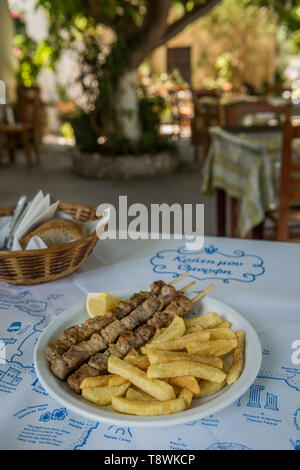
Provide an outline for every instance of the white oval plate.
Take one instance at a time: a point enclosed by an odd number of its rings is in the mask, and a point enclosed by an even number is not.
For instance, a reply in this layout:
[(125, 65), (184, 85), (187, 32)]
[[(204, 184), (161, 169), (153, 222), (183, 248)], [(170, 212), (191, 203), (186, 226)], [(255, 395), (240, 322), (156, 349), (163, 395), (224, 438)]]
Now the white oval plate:
[[(177, 425), (200, 419), (217, 412), (225, 408), (241, 397), (255, 380), (260, 368), (262, 356), (261, 344), (255, 331), (249, 322), (235, 310), (221, 302), (210, 297), (205, 297), (194, 305), (194, 314), (203, 314), (212, 311), (217, 312), (223, 319), (231, 322), (233, 331), (244, 330), (246, 334), (246, 349), (245, 366), (242, 374), (238, 381), (232, 385), (211, 396), (197, 399), (193, 399), (190, 409), (176, 414), (152, 417), (144, 417), (121, 414), (112, 410), (111, 406), (100, 407), (88, 402), (71, 390), (67, 384), (55, 378), (50, 371), (49, 366), (44, 354), (46, 344), (57, 338), (62, 331), (73, 325), (82, 323), (88, 318), (83, 304), (72, 306), (52, 321), (41, 336), (36, 346), (34, 354), (34, 364), (39, 381), (47, 392), (56, 400), (72, 411), (87, 418), (108, 423), (147, 428)], [(113, 293), (124, 298), (128, 298), (130, 294), (126, 291), (118, 291)]]

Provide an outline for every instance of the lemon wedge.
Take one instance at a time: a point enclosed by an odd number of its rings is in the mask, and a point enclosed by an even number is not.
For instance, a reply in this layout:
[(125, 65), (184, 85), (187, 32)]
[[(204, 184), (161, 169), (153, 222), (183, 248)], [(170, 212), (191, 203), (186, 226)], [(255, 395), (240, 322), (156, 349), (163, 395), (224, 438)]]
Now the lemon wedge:
[(105, 315), (108, 311), (116, 306), (119, 301), (124, 300), (116, 296), (106, 293), (88, 293), (86, 300), (86, 310), (88, 315), (92, 318), (96, 316), (100, 316)]

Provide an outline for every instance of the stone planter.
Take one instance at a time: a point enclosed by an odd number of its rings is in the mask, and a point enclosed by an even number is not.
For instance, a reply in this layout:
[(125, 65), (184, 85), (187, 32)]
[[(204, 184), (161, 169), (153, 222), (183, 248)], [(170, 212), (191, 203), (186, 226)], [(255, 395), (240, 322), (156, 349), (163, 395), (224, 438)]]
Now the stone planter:
[(76, 147), (72, 155), (74, 173), (81, 176), (103, 179), (128, 180), (134, 178), (161, 176), (173, 173), (177, 170), (179, 162), (177, 154), (169, 152), (163, 152), (152, 155), (146, 155), (134, 156), (130, 155), (118, 156), (105, 156), (98, 153), (86, 153), (82, 152)]

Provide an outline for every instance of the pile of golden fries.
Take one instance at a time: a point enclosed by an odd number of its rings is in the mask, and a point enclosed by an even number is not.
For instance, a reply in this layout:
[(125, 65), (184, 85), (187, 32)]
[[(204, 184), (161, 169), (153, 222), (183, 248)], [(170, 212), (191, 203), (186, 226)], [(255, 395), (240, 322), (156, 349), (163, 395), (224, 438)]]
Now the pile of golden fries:
[(188, 409), (191, 405), (193, 397), (199, 398), (211, 395), (220, 391), (227, 385), (233, 384), (240, 376), (244, 368), (245, 356), (245, 335), (244, 331), (233, 332), (230, 323), (223, 320), (216, 312), (211, 312), (204, 315), (185, 319), (176, 316), (169, 327), (158, 331), (150, 341), (138, 351), (132, 350), (123, 360), (111, 355), (108, 364), (108, 374), (84, 379), (81, 385), (82, 397), (95, 404), (101, 406), (111, 404), (114, 410), (121, 413), (143, 416), (152, 416), (176, 413)]

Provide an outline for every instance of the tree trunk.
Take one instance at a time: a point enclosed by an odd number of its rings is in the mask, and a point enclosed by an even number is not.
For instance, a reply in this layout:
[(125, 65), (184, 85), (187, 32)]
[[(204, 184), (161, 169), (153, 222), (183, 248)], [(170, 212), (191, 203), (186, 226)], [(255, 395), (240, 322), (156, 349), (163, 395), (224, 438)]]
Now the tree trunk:
[(120, 124), (120, 131), (123, 136), (132, 142), (137, 142), (141, 136), (141, 132), (138, 113), (139, 113), (138, 106), (138, 100), (136, 88), (137, 82), (137, 70), (129, 70), (124, 76), (120, 78), (119, 84), (116, 95), (117, 111), (118, 121)]

